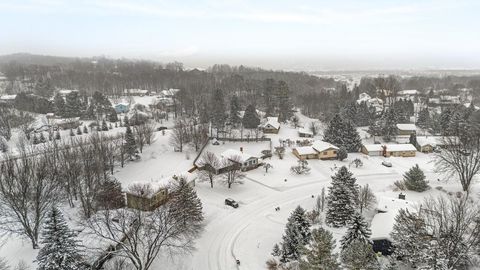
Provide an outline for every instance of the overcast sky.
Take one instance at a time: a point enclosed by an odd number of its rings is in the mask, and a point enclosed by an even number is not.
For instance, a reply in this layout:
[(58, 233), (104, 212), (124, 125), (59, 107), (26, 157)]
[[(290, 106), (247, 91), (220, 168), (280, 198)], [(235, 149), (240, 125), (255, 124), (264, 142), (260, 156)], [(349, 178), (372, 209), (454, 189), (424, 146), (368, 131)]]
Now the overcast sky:
[(241, 64), (279, 69), (314, 70), (343, 69), (373, 69), (480, 68), (480, 0), (355, 0), (297, 0), (293, 1), (273, 0), (111, 0), (75, 0), (71, 1), (53, 0), (0, 0), (0, 54), (23, 52), (68, 56), (104, 56), (152, 59), (164, 62), (175, 60), (183, 62), (189, 67), (206, 67), (215, 63)]

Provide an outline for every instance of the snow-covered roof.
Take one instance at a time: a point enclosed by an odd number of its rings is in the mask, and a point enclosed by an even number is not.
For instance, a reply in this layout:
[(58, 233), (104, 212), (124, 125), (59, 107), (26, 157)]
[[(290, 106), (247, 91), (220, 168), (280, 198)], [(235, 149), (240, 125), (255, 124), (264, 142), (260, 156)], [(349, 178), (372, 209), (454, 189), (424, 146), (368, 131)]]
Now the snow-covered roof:
[(298, 153), (300, 155), (306, 155), (317, 154), (318, 152), (311, 146), (303, 146), (301, 147), (296, 147), (295, 149)]
[(117, 103), (113, 105), (114, 107), (119, 106), (129, 106), (129, 103), (127, 102), (121, 102)]
[(428, 145), (435, 146), (439, 144), (440, 141), (441, 143), (442, 137), (438, 136), (433, 136), (423, 137), (417, 136), (417, 144), (421, 147)]
[(61, 89), (63, 90), (59, 90), (58, 93), (61, 95), (67, 95), (73, 92), (78, 92), (78, 90), (73, 90), (65, 89)]
[(382, 145), (380, 144), (364, 144), (363, 146), (368, 152), (383, 151)]
[(414, 131), (416, 130), (416, 128), (415, 124), (397, 124), (397, 127), (399, 130)]
[(150, 91), (149, 90), (139, 89), (126, 89), (125, 88), (124, 93), (137, 94), (146, 94)]
[(302, 134), (308, 134), (313, 136), (313, 133), (309, 130), (305, 128), (301, 127), (302, 128), (299, 128), (298, 132)]
[(413, 89), (411, 90), (403, 90), (398, 92), (398, 95), (417, 95), (421, 93), (417, 90)]
[(338, 150), (339, 149), (338, 147), (334, 145), (324, 141), (318, 141), (320, 140), (316, 141), (312, 144), (312, 147), (319, 152), (321, 152), (330, 149), (334, 149)]
[(378, 204), (377, 209), (378, 213), (373, 217), (370, 228), (372, 233), (371, 238), (372, 240), (389, 239), (390, 241), (390, 234), (392, 230), (395, 223), (395, 219), (400, 209), (407, 209), (412, 212), (414, 209), (414, 203), (404, 200), (385, 197), (377, 197)]
[(1, 97), (0, 95), (0, 100), (14, 100), (16, 97), (16, 95), (2, 95)]
[(244, 153), (238, 150), (232, 149), (227, 149), (220, 155), (224, 158), (230, 159), (230, 160), (235, 157), (238, 157), (239, 159), (238, 161), (242, 163), (252, 158), (258, 158), (254, 156), (246, 153)]
[(279, 129), (280, 127), (280, 123), (278, 121), (278, 117), (266, 117), (266, 122), (261, 126), (264, 127), (270, 126), (276, 129)]
[(160, 94), (164, 96), (173, 96), (180, 91), (180, 89), (176, 89), (170, 88), (171, 89), (162, 90)]
[[(464, 106), (468, 108), (471, 106), (471, 103), (465, 103)], [(480, 108), (480, 107), (479, 107), (475, 105), (474, 104), (474, 109), (477, 110), (479, 110)]]

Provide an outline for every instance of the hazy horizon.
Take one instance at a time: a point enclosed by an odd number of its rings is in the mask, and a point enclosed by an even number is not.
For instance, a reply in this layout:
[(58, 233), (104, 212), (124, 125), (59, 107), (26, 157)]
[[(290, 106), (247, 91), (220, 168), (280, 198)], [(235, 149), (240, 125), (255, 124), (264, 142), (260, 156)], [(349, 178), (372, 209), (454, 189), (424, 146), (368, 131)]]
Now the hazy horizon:
[(429, 1), (382, 1), (376, 0), (357, 2), (352, 0), (334, 1), (263, 1), (259, 3), (247, 0), (159, 1), (108, 0), (73, 2), (57, 0), (41, 0), (15, 1), (8, 0), (0, 2), (0, 23), (4, 26), (0, 34), (0, 55), (22, 52), (37, 54), (78, 57), (89, 57), (103, 55), (107, 57), (145, 59), (163, 62), (180, 61), (188, 67), (204, 68), (219, 63), (253, 66), (271, 69), (298, 70), (375, 70), (480, 69), (480, 35), (478, 29), (480, 22), (475, 13), (480, 7), (480, 3), (471, 0), (455, 1), (451, 0)]

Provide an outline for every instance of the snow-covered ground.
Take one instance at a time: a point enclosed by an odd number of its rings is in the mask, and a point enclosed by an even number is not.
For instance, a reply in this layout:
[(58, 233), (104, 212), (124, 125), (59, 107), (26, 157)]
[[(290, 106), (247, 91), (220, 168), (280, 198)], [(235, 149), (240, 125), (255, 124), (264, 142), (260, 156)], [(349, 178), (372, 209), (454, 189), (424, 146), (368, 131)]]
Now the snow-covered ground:
[[(231, 189), (217, 181), (212, 189), (207, 182), (196, 182), (197, 192), (202, 201), (205, 215), (205, 228), (196, 243), (196, 250), (189, 254), (179, 254), (172, 256), (163, 253), (156, 261), (152, 269), (207, 270), (252, 269), (265, 269), (265, 261), (269, 258), (273, 245), (281, 240), (287, 219), (296, 206), (300, 205), (306, 209), (311, 210), (318, 195), (323, 187), (328, 187), (331, 181), (331, 176), (339, 166), (349, 166), (360, 185), (369, 184), (378, 197), (397, 198), (399, 193), (393, 190), (393, 183), (403, 178), (402, 175), (411, 167), (417, 164), (423, 169), (433, 189), (423, 193), (403, 192), (409, 201), (418, 202), (427, 196), (443, 193), (436, 186), (442, 186), (444, 190), (456, 192), (461, 190), (459, 183), (452, 179), (446, 182), (435, 172), (431, 154), (417, 153), (416, 157), (409, 158), (393, 157), (387, 159), (394, 165), (390, 168), (382, 166), (383, 157), (369, 157), (360, 153), (350, 154), (345, 161), (336, 161), (308, 160), (312, 171), (307, 175), (298, 176), (290, 174), (290, 167), (297, 164), (297, 158), (291, 153), (292, 148), (287, 148), (283, 160), (275, 156), (265, 161), (274, 166), (267, 173), (261, 168), (247, 172), (243, 184), (234, 185)], [(116, 169), (115, 176), (125, 186), (132, 182), (145, 181), (159, 181), (175, 174), (186, 173), (192, 166), (196, 153), (189, 151), (181, 153), (175, 152), (169, 144), (169, 131), (164, 136), (158, 131), (154, 144), (146, 147), (140, 160), (128, 163), (125, 167)], [(5, 244), (0, 250), (0, 255), (13, 262), (23, 259), (30, 263), (35, 257), (36, 253), (29, 244), (11, 236), (5, 240)], [(242, 147), (244, 152), (258, 156), (261, 151), (270, 148), (270, 142), (225, 142), (217, 146), (209, 145), (205, 151), (211, 151), (218, 155), (227, 149), (238, 149)], [(272, 138), (273, 147), (278, 145), (280, 139), (300, 140), (296, 129), (288, 125), (282, 125), (279, 134), (266, 135)], [(224, 200), (229, 197), (239, 201), (239, 208), (235, 209), (225, 205)], [(330, 229), (337, 240), (343, 235), (345, 229)], [(361, 159), (364, 165), (359, 168), (349, 164), (356, 158)], [(306, 127), (311, 119), (302, 116), (301, 121)], [(478, 193), (480, 186), (477, 181), (473, 188), (473, 192)], [(241, 261), (240, 267), (235, 264), (236, 258)], [(275, 211), (275, 207), (280, 207), (281, 211)]]

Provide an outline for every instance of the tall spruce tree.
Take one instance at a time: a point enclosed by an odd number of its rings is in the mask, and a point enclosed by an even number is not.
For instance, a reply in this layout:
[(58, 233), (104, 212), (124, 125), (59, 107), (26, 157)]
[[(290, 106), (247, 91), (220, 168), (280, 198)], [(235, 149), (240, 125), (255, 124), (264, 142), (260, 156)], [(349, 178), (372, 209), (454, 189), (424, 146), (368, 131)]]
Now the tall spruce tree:
[(407, 189), (415, 191), (420, 192), (426, 191), (429, 187), (428, 183), (426, 182), (426, 178), (423, 172), (419, 167), (417, 163), (416, 165), (409, 169), (404, 175), (404, 184)]
[(175, 214), (174, 216), (179, 223), (187, 229), (185, 231), (192, 235), (197, 235), (200, 231), (202, 227), (203, 217), (202, 206), (201, 200), (199, 199), (195, 190), (186, 180), (184, 177), (178, 177), (177, 182), (173, 188), (171, 197), (170, 201), (171, 209)]
[(61, 212), (54, 206), (47, 217), (42, 233), (42, 240), (41, 242), (43, 245), (37, 256), (38, 270), (75, 270), (84, 269), (82, 265), (82, 257), (79, 248), (79, 242), (75, 238), (74, 232), (70, 230)]
[(310, 241), (311, 235), (310, 227), (311, 225), (308, 221), (306, 216), (305, 211), (301, 206), (297, 206), (288, 219), (286, 226), (285, 233), (282, 238), (281, 249), (280, 261), (284, 263), (286, 262), (295, 261), (299, 260), (301, 253), (301, 248), (305, 245)]
[(329, 188), (329, 193), (327, 199), (327, 203), (326, 224), (333, 227), (344, 227), (351, 219), (355, 212), (355, 202), (358, 195), (358, 189), (355, 178), (353, 178), (352, 173), (343, 165), (339, 170), (332, 178), (332, 182)]
[(230, 109), (229, 120), (232, 125), (236, 126), (241, 123), (241, 119), (242, 120), (239, 115), (239, 111), (241, 110), (238, 97), (235, 95), (234, 94), (231, 98), (230, 103)]
[(225, 108), (225, 104), (223, 91), (220, 89), (216, 89), (213, 93), (211, 103), (212, 108), (211, 119), (213, 127), (217, 129), (223, 129), (225, 122), (227, 118)]
[(431, 121), (430, 114), (428, 108), (423, 108), (419, 113), (416, 123), (417, 126), (424, 129), (428, 129), (430, 127)]
[(293, 115), (293, 111), (292, 104), (290, 98), (290, 93), (289, 88), (286, 82), (284, 81), (279, 81), (278, 84), (277, 94), (278, 106), (278, 121), (281, 122), (285, 122)]
[(354, 240), (361, 241), (366, 243), (370, 243), (369, 239), (371, 235), (371, 232), (369, 228), (367, 223), (361, 213), (356, 212), (353, 217), (348, 224), (348, 228), (346, 233), (340, 241), (342, 250), (348, 247)]
[(341, 254), (341, 258), (342, 264), (344, 269), (353, 270), (380, 270), (381, 267), (374, 252), (371, 244), (358, 240), (354, 240), (346, 248), (342, 250)]
[(331, 120), (327, 128), (324, 133), (324, 141), (328, 142), (335, 145), (339, 147), (343, 147), (349, 152), (358, 152), (361, 147), (361, 138), (353, 124), (349, 121), (344, 121), (338, 113)]
[(81, 112), (81, 105), (82, 107), (81, 101), (79, 95), (77, 91), (73, 91), (66, 95), (65, 110), (65, 117), (75, 117), (80, 116)]
[(260, 121), (254, 105), (253, 104), (249, 104), (251, 105), (248, 105), (245, 111), (242, 122), (244, 128), (251, 129), (257, 128), (260, 123)]
[(266, 116), (274, 116), (275, 108), (276, 108), (275, 103), (275, 94), (276, 84), (275, 80), (271, 79), (267, 79), (264, 81), (263, 90), (263, 95), (265, 107), (265, 110)]
[(131, 159), (133, 159), (137, 152), (137, 147), (134, 135), (130, 126), (128, 125), (126, 129), (125, 138), (125, 143), (124, 148), (125, 146), (125, 151), (130, 158)]
[(398, 129), (397, 127), (398, 121), (396, 113), (397, 112), (393, 109), (388, 109), (385, 113), (382, 119), (382, 125), (381, 132), (385, 141), (391, 141), (398, 133)]
[(340, 268), (337, 259), (337, 255), (334, 251), (335, 247), (335, 241), (333, 238), (332, 233), (325, 229), (321, 227), (317, 228), (312, 231), (311, 238), (310, 242), (306, 245), (302, 252), (304, 256), (303, 255), (300, 261), (300, 269), (305, 270), (336, 270)]
[(65, 101), (63, 97), (63, 96), (58, 93), (54, 95), (54, 101), (55, 115), (63, 117), (65, 114)]

